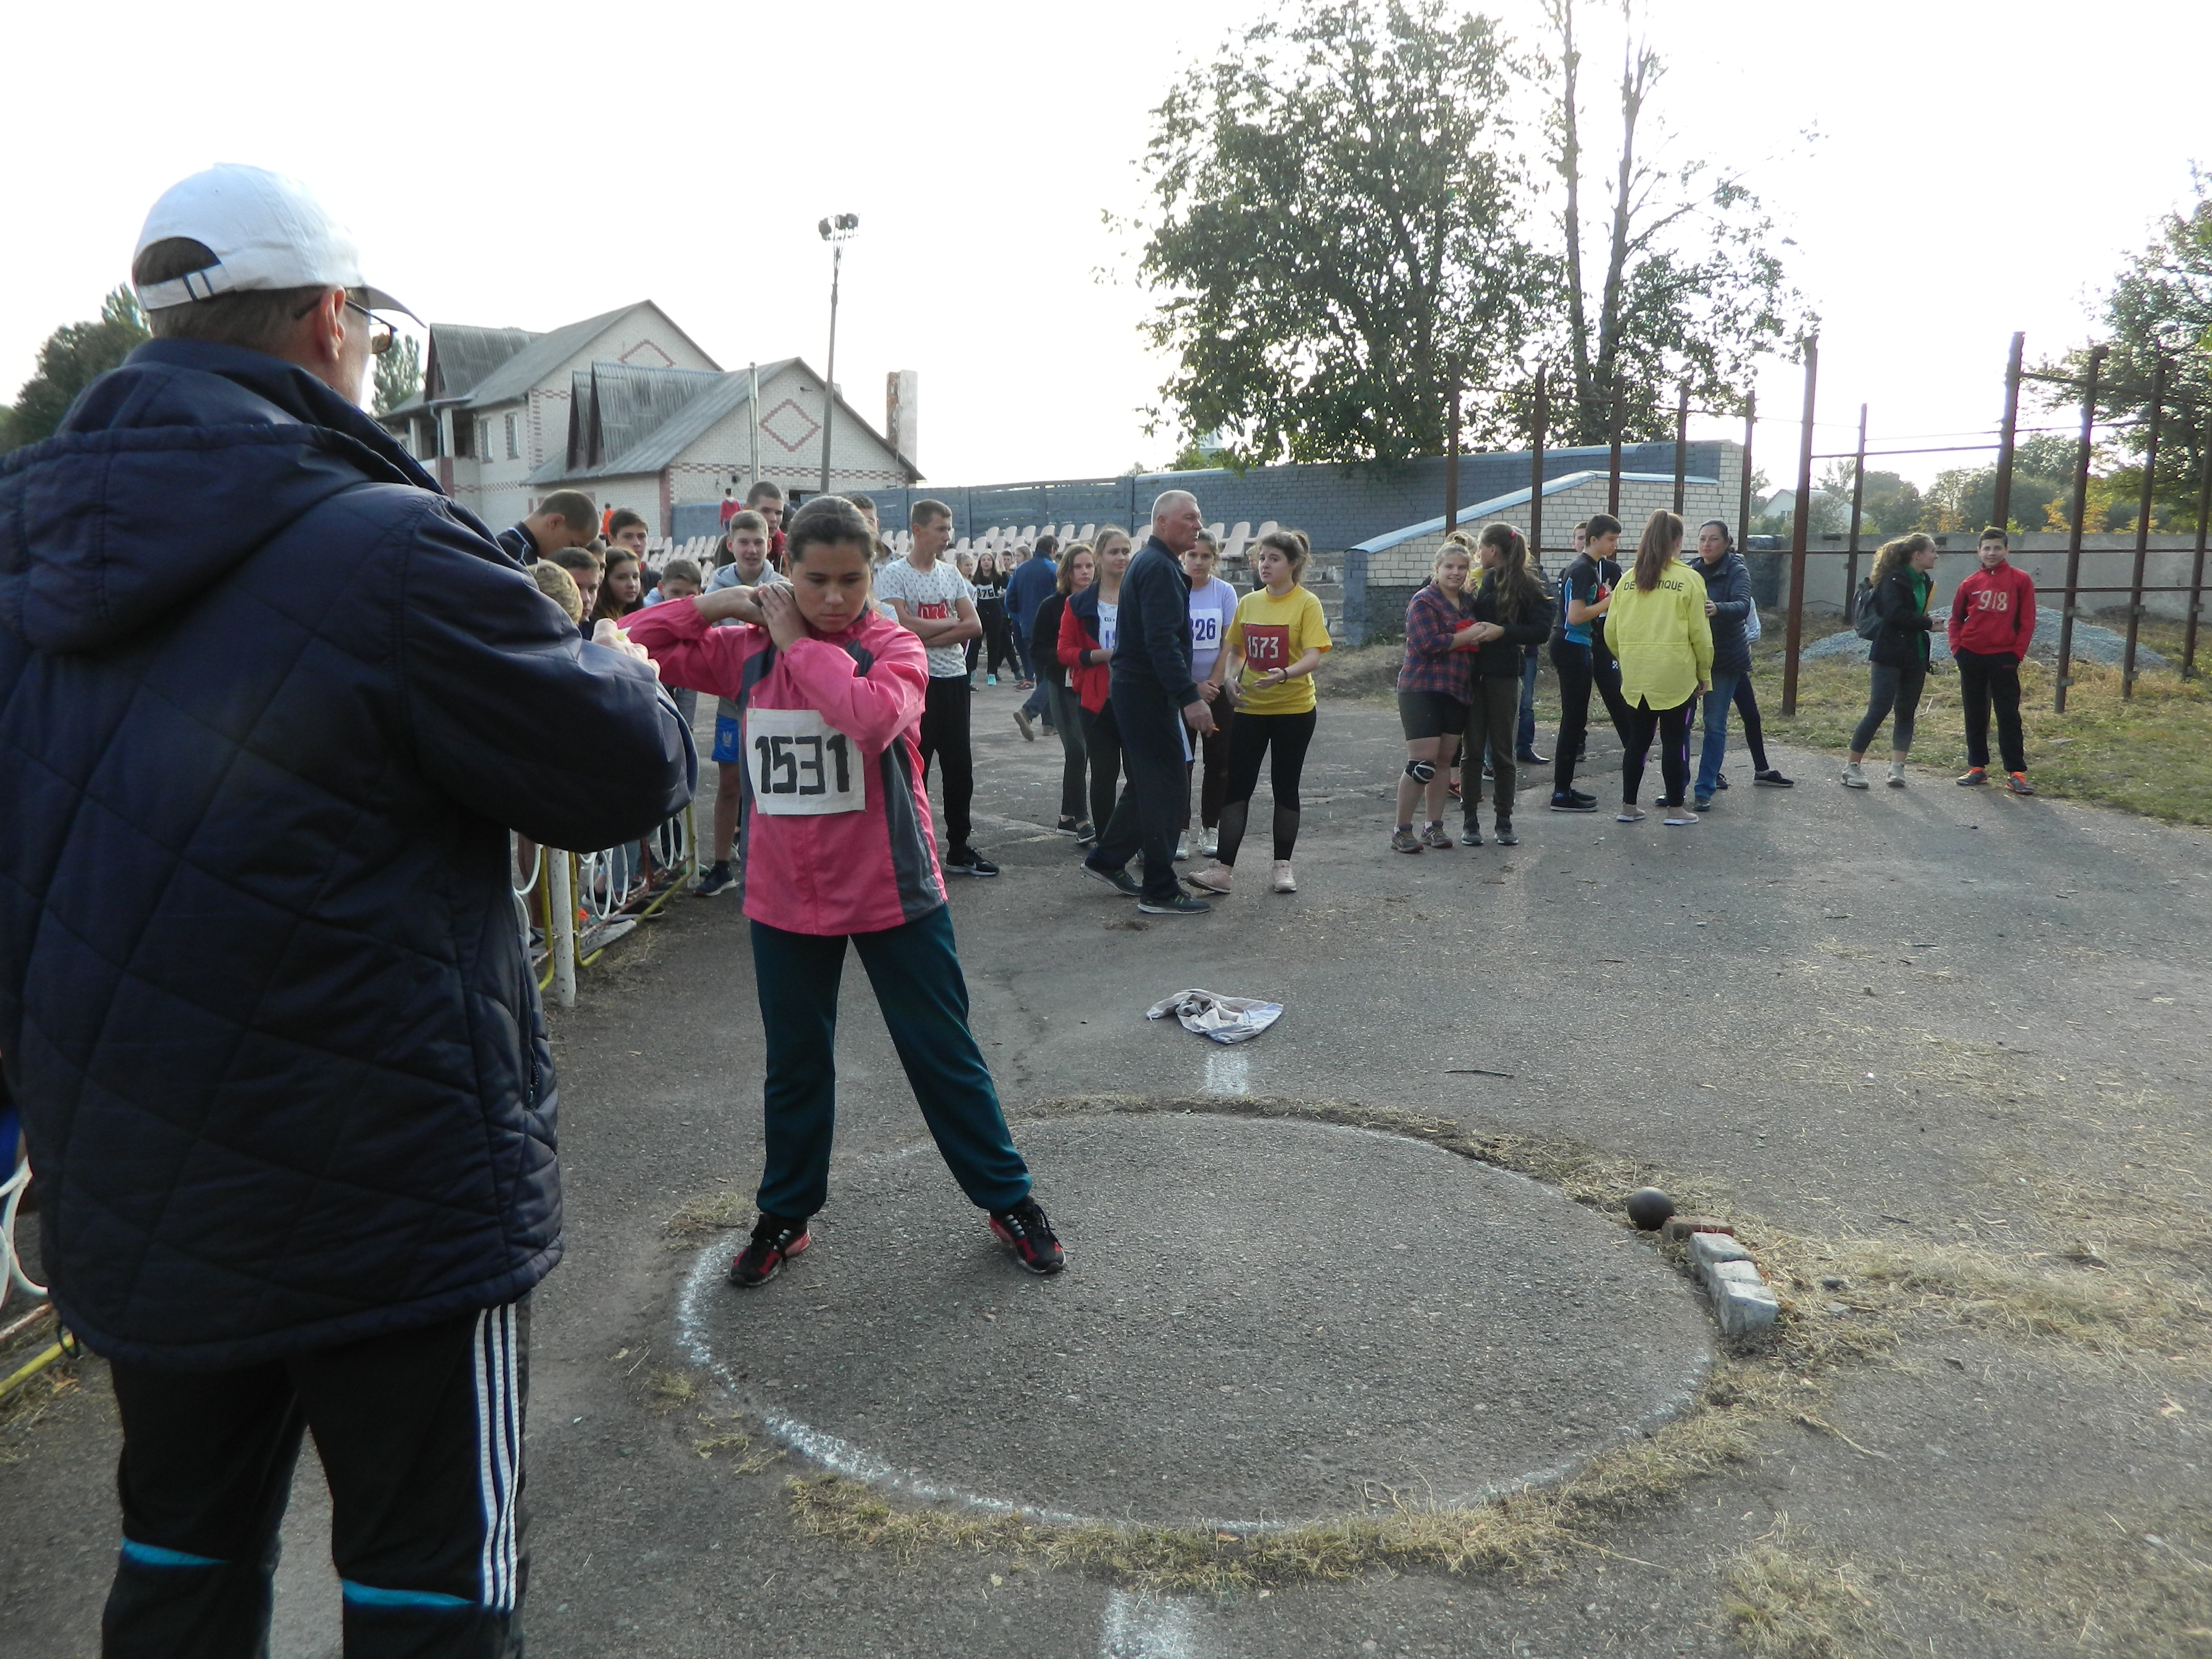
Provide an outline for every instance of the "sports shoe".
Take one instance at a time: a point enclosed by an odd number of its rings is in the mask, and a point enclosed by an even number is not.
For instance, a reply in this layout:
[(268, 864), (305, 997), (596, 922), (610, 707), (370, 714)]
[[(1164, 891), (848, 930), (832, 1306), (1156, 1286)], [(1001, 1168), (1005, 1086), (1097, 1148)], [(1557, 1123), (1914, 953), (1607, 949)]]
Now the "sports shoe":
[(1447, 793), (1449, 798), (1455, 800), (1462, 799), (1462, 784), (1458, 781), (1452, 781), (1448, 783)]
[(1840, 781), (1845, 787), (1861, 790), (1868, 789), (1870, 786), (1864, 774), (1862, 762), (1846, 761)]
[(1716, 792), (1727, 790), (1731, 787), (1728, 777), (1724, 771), (1717, 775)]
[(1075, 833), (1079, 847), (1094, 846), (1097, 839), (1097, 832), (1094, 824), (1089, 820), (1085, 820), (1077, 826)]
[(2033, 796), (2037, 792), (2027, 779), (2025, 772), (2013, 772), (2007, 775), (2006, 787), (2009, 792), (2017, 795)]
[(736, 884), (737, 878), (730, 861), (717, 861), (712, 865), (694, 887), (695, 895), (701, 897), (716, 896)]
[(1677, 805), (1668, 809), (1667, 815), (1662, 822), (1668, 827), (1685, 827), (1696, 824), (1698, 821), (1698, 815)]
[(1550, 809), (1556, 811), (1581, 812), (1595, 811), (1598, 804), (1595, 797), (1571, 789), (1563, 793), (1555, 793), (1551, 798)]
[(986, 673), (986, 685), (990, 686), (996, 686), (999, 683), (999, 677), (994, 673)]
[(1754, 783), (1759, 786), (1784, 788), (1794, 787), (1794, 781), (1780, 772), (1778, 769), (1770, 768), (1755, 772)]
[(1644, 821), (1647, 815), (1638, 808), (1625, 805), (1616, 816), (1616, 822), (1620, 823), (1633, 823)]
[(1979, 766), (1971, 768), (1955, 781), (1960, 787), (1985, 787), (1990, 782), (1986, 769)]
[(1026, 1199), (1009, 1209), (990, 1212), (990, 1231), (1012, 1249), (1021, 1266), (1039, 1275), (1059, 1273), (1065, 1266), (1065, 1254), (1043, 1211), (1032, 1199)]
[(1212, 908), (1209, 902), (1180, 892), (1160, 899), (1139, 898), (1137, 907), (1140, 912), (1149, 915), (1193, 915), (1208, 913)]
[(1218, 833), (1212, 830), (1206, 830), (1203, 836), (1199, 850), (1200, 855), (1208, 859), (1217, 858), (1218, 848)]
[(1292, 894), (1297, 890), (1291, 861), (1278, 860), (1272, 863), (1271, 890), (1277, 894)]
[(1186, 861), (1191, 857), (1191, 848), (1188, 834), (1179, 836), (1173, 856), (1174, 861)]
[(950, 873), (981, 878), (997, 877), (1000, 873), (999, 866), (985, 859), (971, 847), (964, 846), (954, 850), (945, 860), (945, 868)]
[(782, 1217), (763, 1212), (757, 1218), (749, 1244), (733, 1259), (727, 1275), (729, 1283), (740, 1288), (757, 1288), (775, 1274), (787, 1260), (805, 1251), (812, 1242), (805, 1218)]
[(1887, 786), (1893, 788), (1902, 788), (1907, 787), (1905, 763), (1893, 760), (1889, 763), (1887, 781)]
[(1452, 837), (1445, 830), (1440, 820), (1428, 824), (1420, 832), (1419, 838), (1423, 846), (1439, 850), (1449, 850), (1453, 845)]
[(1464, 819), (1462, 832), (1459, 838), (1459, 844), (1463, 847), (1479, 847), (1483, 845), (1483, 837), (1477, 820), (1471, 817)]
[(1419, 854), (1427, 843), (1424, 836), (1418, 834), (1408, 825), (1395, 829), (1389, 840), (1391, 850), (1403, 854)]
[(1710, 810), (1712, 801), (1712, 796), (1709, 793), (1698, 793), (1693, 798), (1696, 809), (1700, 812)]
[(1031, 718), (1025, 709), (1017, 708), (1012, 714), (1012, 718), (1025, 741), (1035, 742), (1036, 734), (1033, 729)]
[(1494, 839), (1498, 845), (1507, 847), (1518, 846), (1518, 839), (1510, 818), (1498, 818), (1495, 823), (1493, 832)]
[(1019, 678), (1015, 682), (1016, 689), (1027, 690), (1034, 689), (1035, 682), (1028, 678)]
[(1060, 817), (1055, 826), (1055, 833), (1072, 837), (1081, 838), (1088, 826), (1082, 821), (1071, 817)]
[(1494, 767), (1486, 762), (1480, 769), (1483, 779), (1494, 781), (1495, 775)]
[(1227, 895), (1232, 890), (1233, 867), (1215, 862), (1198, 871), (1188, 874), (1182, 878), (1190, 885), (1219, 895)]
[(1110, 871), (1096, 866), (1086, 857), (1081, 863), (1082, 872), (1092, 878), (1110, 887), (1121, 895), (1133, 897), (1139, 896), (1143, 890), (1141, 883), (1129, 874), (1125, 867)]

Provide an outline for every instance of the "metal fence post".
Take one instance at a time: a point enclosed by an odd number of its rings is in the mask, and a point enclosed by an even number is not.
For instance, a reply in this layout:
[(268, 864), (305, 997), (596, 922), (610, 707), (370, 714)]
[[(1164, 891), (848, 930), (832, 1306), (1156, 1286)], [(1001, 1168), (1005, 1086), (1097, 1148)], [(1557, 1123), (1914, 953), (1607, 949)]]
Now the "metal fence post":
[(1610, 454), (1607, 513), (1617, 519), (1620, 511), (1622, 441), (1620, 425), (1620, 392), (1616, 383), (1612, 389), (1609, 443)]
[(2167, 360), (2162, 350), (2154, 354), (2146, 450), (2140, 499), (2123, 671), (2123, 699), (2130, 700), (2135, 679), (2138, 639), (2142, 615), (2150, 524), (2154, 505), (2155, 477)]
[(1686, 430), (1689, 410), (1690, 387), (1685, 382), (1678, 390), (1675, 431), (1673, 511), (1679, 515), (1685, 511), (1686, 476)]
[(2185, 680), (2194, 678), (2194, 662), (2200, 614), (2203, 607), (2203, 586), (2207, 550), (2208, 525), (2212, 525), (2212, 444), (2207, 444), (2198, 497), (2197, 533), (2185, 636), (2182, 673)]
[(1546, 431), (1548, 421), (1547, 383), (1546, 368), (1540, 365), (1535, 373), (1534, 392), (1531, 495), (1528, 520), (1529, 555), (1540, 569), (1541, 532)]
[(1744, 435), (1740, 469), (1739, 515), (1736, 528), (1739, 537), (1748, 537), (1753, 495), (1753, 464), (1752, 459), (1756, 416), (1756, 391), (1747, 394), (1744, 418)]
[(553, 988), (556, 1003), (564, 1009), (575, 1006), (575, 912), (573, 885), (574, 860), (570, 854), (549, 850), (549, 890), (550, 910), (548, 944), (553, 957)]
[(1796, 498), (1794, 509), (1791, 556), (1791, 589), (1787, 616), (1783, 714), (1793, 716), (1796, 711), (1802, 630), (1809, 521), (1812, 458), (1816, 405), (1818, 336), (1812, 336), (1804, 342), (1805, 375)]
[(1449, 383), (1449, 401), (1447, 415), (1447, 450), (1444, 471), (1445, 530), (1447, 533), (1457, 527), (1459, 501), (1459, 474), (1462, 389), (1459, 372), (1455, 368)]
[(2014, 461), (2020, 388), (2022, 374), (2025, 333), (2017, 331), (2012, 337), (2007, 368), (2005, 406), (1997, 459), (1991, 526), (2009, 530), (2009, 505)]
[(2054, 713), (2064, 713), (2070, 679), (2070, 648), (2078, 603), (2079, 578), (2092, 453), (2098, 381), (2109, 348), (2100, 344), (2090, 350), (2085, 378), (2080, 442), (2069, 530), (2066, 583), (2055, 685)]
[(1862, 529), (1868, 418), (1868, 404), (1863, 404), (1860, 410), (1848, 542), (1844, 603), (1847, 608), (1854, 603), (1857, 588), (1857, 566)]

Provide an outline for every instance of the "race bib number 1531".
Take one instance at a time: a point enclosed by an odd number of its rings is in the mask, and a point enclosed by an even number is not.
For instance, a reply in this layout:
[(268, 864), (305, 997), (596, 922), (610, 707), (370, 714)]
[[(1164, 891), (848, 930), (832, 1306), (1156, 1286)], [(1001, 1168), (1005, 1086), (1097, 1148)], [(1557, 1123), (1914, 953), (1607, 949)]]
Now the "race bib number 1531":
[(866, 805), (865, 772), (858, 750), (847, 735), (831, 727), (815, 709), (751, 709), (746, 711), (744, 726), (748, 767), (757, 809), (771, 815), (816, 816), (863, 811)]

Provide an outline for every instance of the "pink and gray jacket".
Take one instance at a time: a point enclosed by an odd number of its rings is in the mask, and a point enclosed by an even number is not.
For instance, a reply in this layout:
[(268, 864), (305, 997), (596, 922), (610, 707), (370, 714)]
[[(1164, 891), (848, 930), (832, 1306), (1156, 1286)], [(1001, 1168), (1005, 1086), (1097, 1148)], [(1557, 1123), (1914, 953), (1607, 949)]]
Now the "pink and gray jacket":
[[(914, 634), (871, 608), (840, 635), (803, 638), (787, 651), (776, 648), (765, 628), (744, 624), (711, 626), (693, 603), (679, 601), (641, 610), (625, 620), (626, 631), (658, 664), (664, 684), (719, 695), (738, 707), (746, 757), (741, 846), (744, 915), (787, 932), (827, 936), (883, 931), (914, 921), (946, 902), (914, 735), (928, 682), (925, 649)], [(830, 731), (850, 740), (854, 753), (836, 757), (858, 769), (865, 804), (855, 810), (805, 816), (785, 816), (756, 800), (757, 783), (791, 776), (771, 769), (753, 716), (782, 710), (814, 711)], [(801, 778), (830, 764), (818, 751), (799, 763)]]

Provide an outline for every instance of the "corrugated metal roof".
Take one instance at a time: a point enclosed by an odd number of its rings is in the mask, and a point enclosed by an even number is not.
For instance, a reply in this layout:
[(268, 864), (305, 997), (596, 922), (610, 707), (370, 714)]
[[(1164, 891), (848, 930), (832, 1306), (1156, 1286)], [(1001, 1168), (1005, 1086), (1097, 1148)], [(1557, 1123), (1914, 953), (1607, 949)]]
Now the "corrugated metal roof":
[(423, 383), (428, 401), (441, 403), (465, 398), (483, 379), (541, 337), (526, 330), (453, 325), (432, 325)]
[(559, 367), (562, 361), (585, 348), (615, 322), (637, 307), (633, 304), (532, 337), (526, 346), (502, 362), (471, 390), (469, 403), (481, 406), (521, 399), (535, 385)]

